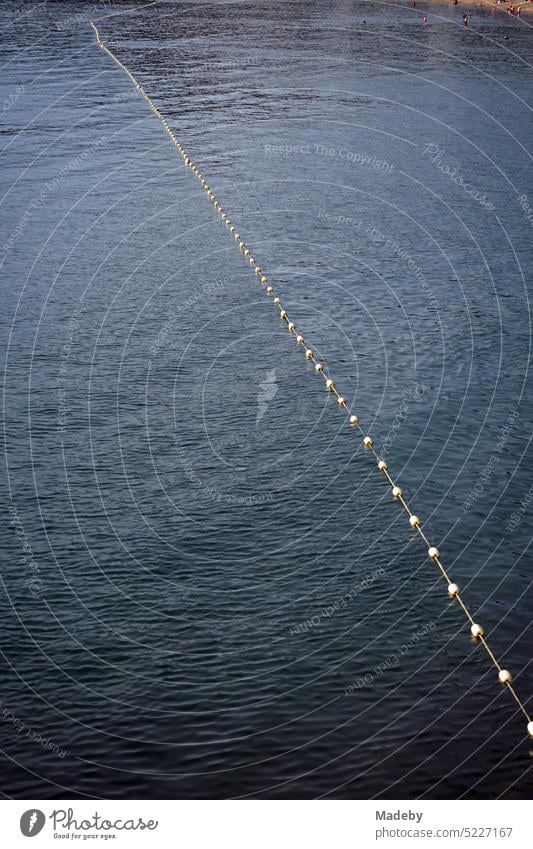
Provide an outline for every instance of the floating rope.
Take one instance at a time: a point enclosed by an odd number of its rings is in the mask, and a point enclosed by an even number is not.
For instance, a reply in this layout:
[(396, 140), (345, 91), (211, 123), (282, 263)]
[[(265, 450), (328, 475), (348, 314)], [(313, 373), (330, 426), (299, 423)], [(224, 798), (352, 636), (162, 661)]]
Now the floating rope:
[[(262, 287), (278, 309), (280, 319), (285, 322), (289, 333), (295, 336), (296, 343), (304, 349), (306, 359), (314, 363), (316, 373), (324, 379), (326, 390), (336, 396), (339, 407), (343, 410), (347, 410), (347, 401), (339, 392), (335, 383), (328, 373), (323, 363), (317, 360), (314, 352), (288, 315), (268, 278), (237, 231), (235, 226), (209, 186), (204, 176), (192, 160), (149, 95), (131, 72), (105, 44), (100, 35), (95, 23), (91, 21), (98, 44), (128, 76), (135, 87), (147, 101), (152, 111), (162, 123), (165, 130), (181, 155), (185, 164), (198, 180), (227, 229), (238, 245), (240, 251), (253, 269)], [(469, 623), (472, 637), (482, 645), (496, 669), (500, 684), (508, 690), (526, 719), (528, 735), (533, 738), (533, 722), (524, 704), (518, 695), (512, 683), (513, 677), (510, 671), (502, 667), (486, 640), (484, 628), (475, 621), (469, 609), (462, 598), (460, 587), (452, 581), (442, 563), (439, 549), (431, 544), (423, 531), (420, 518), (412, 512), (404, 496), (402, 488), (398, 486), (391, 475), (387, 463), (379, 457), (374, 447), (374, 441), (365, 431), (357, 415), (351, 413), (346, 422), (360, 433), (363, 445), (375, 459), (378, 469), (385, 477), (390, 485), (393, 499), (399, 502), (408, 517), (411, 528), (419, 535), (427, 547), (428, 556), (438, 568), (447, 585), (449, 596), (457, 602), (462, 609)]]

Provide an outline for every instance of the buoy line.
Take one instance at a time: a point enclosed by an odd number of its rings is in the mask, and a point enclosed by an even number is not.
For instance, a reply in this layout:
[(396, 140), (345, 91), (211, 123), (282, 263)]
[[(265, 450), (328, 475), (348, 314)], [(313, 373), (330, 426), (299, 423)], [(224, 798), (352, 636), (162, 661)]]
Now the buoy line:
[[(185, 164), (199, 181), (213, 206), (238, 245), (240, 251), (253, 269), (262, 287), (278, 309), (280, 319), (285, 322), (289, 333), (295, 336), (296, 343), (304, 349), (306, 359), (314, 363), (316, 373), (324, 379), (326, 390), (335, 396), (341, 410), (348, 411), (347, 400), (340, 394), (334, 381), (329, 375), (324, 364), (316, 359), (314, 351), (289, 317), (269, 280), (236, 229), (230, 218), (210, 188), (205, 177), (191, 159), (186, 150), (174, 134), (167, 121), (143, 87), (127, 67), (103, 41), (95, 24), (92, 20), (91, 25), (95, 32), (98, 44), (127, 75), (135, 87), (147, 101), (152, 111), (158, 118), (183, 159)], [(420, 518), (412, 512), (404, 496), (402, 488), (395, 482), (385, 461), (380, 458), (375, 449), (373, 439), (365, 431), (357, 415), (351, 413), (346, 421), (349, 425), (357, 430), (362, 438), (362, 444), (374, 458), (378, 469), (387, 480), (390, 486), (393, 499), (400, 503), (408, 518), (411, 527), (421, 538), (426, 545), (428, 558), (437, 566), (443, 578), (446, 582), (449, 596), (457, 602), (462, 609), (468, 621), (472, 638), (483, 646), (490, 660), (496, 669), (499, 683), (509, 691), (527, 721), (527, 733), (533, 739), (533, 721), (513, 685), (513, 677), (510, 671), (502, 667), (486, 640), (484, 627), (475, 621), (469, 609), (462, 598), (460, 586), (453, 582), (442, 563), (439, 549), (431, 544), (423, 531)]]

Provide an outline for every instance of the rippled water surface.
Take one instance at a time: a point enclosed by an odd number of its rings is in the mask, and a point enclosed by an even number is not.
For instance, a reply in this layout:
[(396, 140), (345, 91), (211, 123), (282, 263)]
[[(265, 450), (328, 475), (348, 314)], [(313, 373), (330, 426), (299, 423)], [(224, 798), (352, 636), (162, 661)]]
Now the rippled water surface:
[[(144, 99), (96, 43), (88, 20), (119, 8), (108, 3), (3, 3), (0, 7), (2, 47), (2, 348), (5, 362), (1, 633), (2, 792), (13, 797), (305, 798), (528, 797), (532, 761), (523, 719), (469, 630), (373, 462), (287, 329)], [(302, 2), (164, 3), (100, 21), (101, 36), (146, 87), (269, 275), (289, 313), (333, 375), (423, 520), (425, 528), (526, 701), (532, 695), (531, 480), (530, 309), (533, 180), (530, 157), (532, 22), (476, 8), (467, 30), (456, 6)]]

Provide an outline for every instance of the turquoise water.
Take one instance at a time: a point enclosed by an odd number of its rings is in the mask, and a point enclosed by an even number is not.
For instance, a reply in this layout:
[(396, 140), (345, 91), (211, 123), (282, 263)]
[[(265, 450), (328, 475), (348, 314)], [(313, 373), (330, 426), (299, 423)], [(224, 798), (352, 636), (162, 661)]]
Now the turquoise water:
[[(2, 313), (4, 448), (2, 558), (2, 793), (12, 797), (295, 798), (528, 797), (531, 761), (524, 720), (494, 674), (378, 472), (298, 348), (142, 97), (97, 45), (87, 20), (111, 8), (109, 4), (2, 4)], [(102, 37), (142, 82), (194, 159), (276, 287), (289, 313), (328, 367), (398, 479), (525, 700), (533, 693), (531, 657), (531, 398), (529, 394), (531, 250), (531, 26), (499, 12), (475, 10), (468, 31), (454, 6), (360, 3), (165, 3), (100, 23)]]

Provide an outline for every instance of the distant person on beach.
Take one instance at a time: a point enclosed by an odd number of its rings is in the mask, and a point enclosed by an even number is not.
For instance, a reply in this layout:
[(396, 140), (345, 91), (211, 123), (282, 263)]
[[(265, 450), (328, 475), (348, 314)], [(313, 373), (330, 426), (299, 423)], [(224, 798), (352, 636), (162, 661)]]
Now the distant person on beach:
[(426, 15), (424, 15), (422, 20), (425, 25), (428, 21), (428, 19)]
[(462, 13), (462, 16), (465, 28), (466, 27), (468, 27), (468, 22), (470, 15), (469, 13)]

